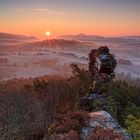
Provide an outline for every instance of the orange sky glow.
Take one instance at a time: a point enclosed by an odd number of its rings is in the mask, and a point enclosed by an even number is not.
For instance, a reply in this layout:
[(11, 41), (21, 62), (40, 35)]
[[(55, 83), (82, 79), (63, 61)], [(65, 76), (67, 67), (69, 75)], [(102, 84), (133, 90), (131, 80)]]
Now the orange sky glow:
[(85, 1), (81, 0), (77, 0), (76, 5), (73, 0), (70, 2), (64, 2), (64, 0), (59, 0), (64, 3), (59, 5), (55, 0), (52, 2), (48, 0), (48, 4), (42, 0), (42, 3), (37, 2), (37, 0), (33, 0), (36, 2), (34, 5), (32, 0), (30, 0), (30, 4), (28, 7), (26, 1), (23, 6), (23, 1), (11, 0), (16, 3), (10, 6), (10, 0), (5, 0), (7, 1), (0, 2), (0, 11), (0, 32), (5, 32), (21, 34), (32, 35), (36, 36), (42, 39), (46, 38), (45, 31), (51, 31), (51, 37), (54, 38), (60, 35), (65, 34), (77, 34), (81, 33), (97, 35), (110, 36), (134, 35), (140, 35), (140, 31), (139, 27), (140, 23), (140, 18), (138, 18), (140, 11), (140, 2), (134, 0), (133, 3), (128, 3), (127, 6), (124, 2), (122, 5), (121, 1), (117, 3), (111, 3), (111, 0), (107, 0), (110, 5), (106, 4), (102, 0), (98, 0), (101, 2), (94, 2), (90, 0)]

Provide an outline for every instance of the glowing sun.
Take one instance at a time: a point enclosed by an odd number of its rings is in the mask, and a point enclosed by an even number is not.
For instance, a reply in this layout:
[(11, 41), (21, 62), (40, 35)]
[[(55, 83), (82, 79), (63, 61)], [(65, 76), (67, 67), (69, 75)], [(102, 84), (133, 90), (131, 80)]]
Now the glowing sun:
[(51, 34), (51, 32), (50, 31), (46, 31), (45, 34), (45, 35), (49, 37)]

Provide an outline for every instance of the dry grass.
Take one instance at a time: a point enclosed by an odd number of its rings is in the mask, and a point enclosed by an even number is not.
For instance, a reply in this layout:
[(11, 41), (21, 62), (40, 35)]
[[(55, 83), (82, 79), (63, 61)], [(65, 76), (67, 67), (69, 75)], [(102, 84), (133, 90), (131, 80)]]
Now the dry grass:
[(18, 139), (22, 140), (27, 140), (32, 138), (35, 139), (35, 138), (43, 136), (45, 130), (46, 131), (47, 130), (49, 125), (52, 121), (54, 118), (55, 113), (66, 112), (69, 110), (74, 110), (75, 103), (79, 98), (80, 95), (84, 93), (86, 89), (78, 86), (82, 84), (80, 80), (60, 77), (45, 76), (37, 79), (31, 79), (33, 78), (25, 79), (15, 79), (0, 83), (0, 139), (3, 140), (18, 140)]
[[(40, 77), (37, 79), (32, 78), (26, 79), (15, 79), (0, 83), (0, 140), (37, 140), (41, 139), (48, 128), (54, 119), (56, 114), (60, 113), (65, 113), (69, 110), (71, 111), (75, 111), (75, 104), (79, 99), (80, 97), (85, 95), (89, 90), (89, 86), (90, 82), (88, 78), (85, 78), (85, 72), (81, 70), (77, 76), (76, 73), (74, 78), (67, 78), (55, 76), (48, 76)], [(120, 89), (116, 84), (116, 82), (112, 86)], [(111, 91), (111, 94), (114, 90), (114, 87)], [(133, 93), (137, 93), (138, 89)], [(70, 123), (72, 127), (74, 123)], [(77, 122), (77, 126), (81, 126), (78, 124)], [(73, 122), (76, 123), (76, 121)], [(118, 96), (118, 91), (117, 94)]]

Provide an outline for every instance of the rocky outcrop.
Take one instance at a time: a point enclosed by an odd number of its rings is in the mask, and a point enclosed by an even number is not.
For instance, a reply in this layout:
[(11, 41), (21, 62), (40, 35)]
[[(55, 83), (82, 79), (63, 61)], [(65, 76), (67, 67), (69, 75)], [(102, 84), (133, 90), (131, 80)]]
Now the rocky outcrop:
[[(114, 138), (115, 136), (117, 137), (121, 137), (116, 140), (131, 140), (130, 136), (127, 133), (117, 122), (116, 120), (112, 118), (112, 116), (108, 113), (104, 111), (97, 111), (99, 112), (95, 112), (89, 113), (90, 119), (88, 124), (87, 127), (83, 128), (82, 131), (80, 138), (82, 140), (90, 140), (91, 132), (92, 134), (95, 130), (95, 129), (99, 127), (104, 129), (105, 130), (104, 132), (109, 130), (110, 131), (113, 133), (114, 133)], [(101, 135), (100, 133), (100, 135), (99, 138)], [(112, 133), (112, 135), (111, 138), (113, 135)], [(109, 140), (111, 140), (110, 138)]]
[(93, 112), (89, 113), (89, 121), (87, 123), (86, 127), (82, 128), (80, 135), (76, 130), (72, 130), (68, 133), (54, 133), (49, 137), (51, 138), (44, 137), (43, 140), (131, 140), (130, 136), (127, 133), (117, 122), (110, 114), (104, 111), (100, 111), (96, 112)]

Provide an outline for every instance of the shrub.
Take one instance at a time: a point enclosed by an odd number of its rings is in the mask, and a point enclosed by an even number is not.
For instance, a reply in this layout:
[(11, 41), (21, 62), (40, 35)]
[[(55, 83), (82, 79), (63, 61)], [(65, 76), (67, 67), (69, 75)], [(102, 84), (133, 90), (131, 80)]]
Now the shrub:
[[(100, 86), (98, 93), (99, 94), (101, 94), (106, 102), (104, 103), (100, 100), (94, 101), (92, 105), (92, 111), (94, 111), (103, 110), (108, 112), (116, 119), (117, 119), (122, 126), (125, 127), (125, 120), (128, 115), (131, 114), (137, 117), (139, 117), (140, 115), (140, 95), (139, 97), (140, 89), (140, 81), (139, 79), (133, 80), (135, 79), (131, 79), (125, 78), (127, 79), (123, 79), (119, 80), (115, 79), (116, 80), (106, 83), (107, 84), (101, 83)], [(81, 83), (78, 89), (80, 89), (81, 86), (84, 87), (85, 91), (81, 89), (81, 91), (83, 91), (85, 92), (79, 95), (83, 96), (90, 93), (90, 86), (92, 82), (92, 79), (90, 74), (89, 71), (82, 69), (78, 68), (76, 65), (72, 65), (73, 72), (74, 76), (74, 78), (78, 79)]]
[(87, 140), (125, 140), (125, 137), (122, 135), (124, 134), (118, 133), (114, 130), (112, 129), (108, 129), (98, 126), (98, 128), (97, 126), (93, 132), (92, 132)]
[(56, 115), (54, 120), (52, 124), (50, 126), (48, 130), (49, 134), (56, 133), (67, 133), (71, 131), (71, 130), (75, 130), (79, 132), (80, 132), (81, 129), (85, 126), (87, 121), (88, 121), (88, 114), (86, 112), (80, 111), (78, 112), (68, 112), (64, 114), (58, 114)]
[(65, 78), (61, 77), (45, 77), (45, 76), (37, 79), (32, 78), (26, 79), (15, 79), (0, 83), (0, 135), (0, 139), (8, 140), (23, 139), (27, 139), (33, 137), (35, 140), (35, 136), (40, 135), (39, 132), (43, 130), (47, 130), (48, 127), (50, 123), (52, 123), (55, 114), (58, 113), (65, 112), (69, 110), (75, 110), (75, 104), (79, 97), (79, 92), (85, 93), (82, 90), (77, 88), (80, 84), (80, 81), (76, 79)]
[(128, 133), (131, 134), (132, 138), (135, 140), (139, 140), (140, 138), (140, 119), (138, 119), (132, 115), (128, 115), (125, 121), (125, 123)]

